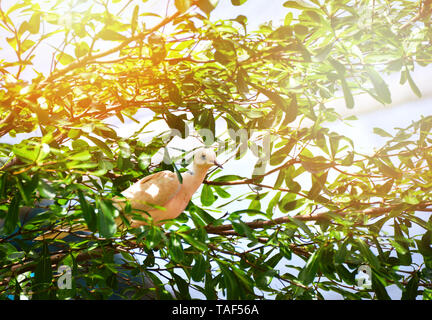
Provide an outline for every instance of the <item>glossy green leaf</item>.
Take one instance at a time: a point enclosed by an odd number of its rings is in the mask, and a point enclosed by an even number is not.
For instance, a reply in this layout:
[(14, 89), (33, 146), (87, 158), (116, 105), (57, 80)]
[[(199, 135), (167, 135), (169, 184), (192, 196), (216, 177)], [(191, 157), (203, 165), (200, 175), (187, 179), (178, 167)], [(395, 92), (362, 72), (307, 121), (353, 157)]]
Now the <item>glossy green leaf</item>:
[(231, 0), (231, 3), (235, 6), (239, 6), (245, 3), (247, 0)]
[(136, 30), (138, 23), (139, 11), (139, 7), (137, 4), (134, 8), (131, 20), (131, 33), (134, 34)]
[(406, 74), (409, 85), (412, 90), (418, 98), (421, 98), (422, 96), (421, 92), (416, 84), (412, 78), (408, 69), (407, 67), (406, 69)]
[(86, 200), (82, 191), (78, 189), (77, 191), (81, 208), (83, 216), (89, 229), (92, 231), (96, 231), (98, 222), (97, 217), (93, 208)]
[(88, 139), (92, 141), (95, 145), (101, 149), (101, 151), (111, 159), (115, 158), (110, 148), (107, 144), (96, 138), (91, 136), (87, 136)]
[(372, 288), (376, 294), (377, 299), (380, 300), (391, 300), (391, 299), (386, 290), (385, 287), (382, 282), (383, 280), (377, 274), (373, 273), (372, 274)]
[(314, 252), (309, 258), (306, 263), (306, 264), (300, 272), (298, 276), (299, 280), (305, 285), (312, 283), (315, 278), (316, 274), (318, 270), (319, 262), (319, 252)]
[(367, 244), (361, 239), (355, 239), (356, 243), (359, 249), (361, 254), (366, 260), (370, 265), (372, 267), (377, 270), (379, 270), (381, 266), (380, 267), (380, 262), (376, 255), (372, 252)]
[(408, 282), (402, 294), (401, 300), (416, 300), (417, 297), (419, 293), (418, 291), (419, 285), (419, 277), (417, 273), (414, 273), (410, 280)]
[(126, 37), (119, 33), (113, 30), (106, 28), (105, 28), (98, 33), (98, 37), (102, 39), (102, 40), (111, 41), (122, 41), (126, 39)]
[(197, 6), (204, 12), (208, 15), (210, 15), (210, 14), (216, 7), (217, 2), (214, 0), (198, 0), (196, 3)]
[(172, 234), (169, 239), (169, 246), (170, 254), (173, 260), (177, 262), (181, 262), (183, 260), (184, 256), (183, 247), (179, 236), (175, 234)]
[(114, 213), (116, 209), (112, 204), (105, 200), (101, 199), (97, 199), (97, 206), (98, 210), (97, 215), (97, 226), (98, 230), (103, 237), (107, 238), (111, 238), (115, 234), (117, 230), (117, 226), (114, 219)]
[(377, 71), (376, 71), (372, 68), (367, 68), (366, 70), (371, 81), (377, 94), (378, 100), (383, 103), (385, 104), (389, 104), (392, 102), (391, 95), (390, 91), (387, 84), (384, 81)]
[(174, 3), (178, 11), (184, 12), (188, 10), (191, 6), (192, 5), (192, 1), (190, 0), (175, 0)]
[(201, 241), (196, 239), (192, 236), (188, 234), (184, 233), (177, 233), (191, 245), (197, 249), (201, 251), (207, 251), (207, 245)]
[(50, 255), (47, 242), (43, 241), (42, 249), (39, 260), (36, 267), (34, 272), (33, 285), (33, 289), (35, 292), (32, 297), (32, 299), (37, 300), (44, 300), (49, 299), (53, 297), (53, 293), (50, 289), (50, 287), (53, 275), (53, 271), (52, 271)]
[(215, 202), (216, 198), (211, 187), (209, 185), (205, 184), (202, 189), (201, 194), (201, 203), (205, 206), (210, 206)]
[(16, 193), (12, 200), (10, 205), (9, 206), (5, 219), (4, 225), (5, 231), (6, 233), (10, 233), (14, 231), (18, 224), (19, 218), (19, 212), (21, 197), (20, 193)]
[(348, 109), (352, 109), (353, 108), (355, 103), (354, 100), (351, 90), (348, 84), (344, 78), (341, 79), (341, 80), (344, 97), (346, 105), (346, 106)]

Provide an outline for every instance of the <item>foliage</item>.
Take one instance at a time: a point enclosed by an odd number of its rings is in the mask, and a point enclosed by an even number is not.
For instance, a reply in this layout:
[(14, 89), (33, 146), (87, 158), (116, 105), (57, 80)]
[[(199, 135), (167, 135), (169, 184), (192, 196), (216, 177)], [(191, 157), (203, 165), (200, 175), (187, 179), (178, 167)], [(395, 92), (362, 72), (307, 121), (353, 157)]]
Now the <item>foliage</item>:
[[(354, 96), (365, 92), (384, 104), (391, 104), (391, 93), (384, 79), (387, 74), (400, 73), (401, 83), (409, 85), (415, 94), (422, 95), (410, 74), (415, 67), (430, 64), (432, 55), (431, 1), (318, 1), (282, 1), (287, 13), (282, 25), (264, 24), (256, 30), (249, 30), (248, 17), (240, 15), (232, 19), (215, 21), (210, 17), (217, 4), (211, 0), (174, 1), (166, 17), (143, 11), (143, 1), (42, 1), (23, 0), (1, 8), (0, 25), (14, 57), (3, 55), (0, 66), (0, 136), (17, 138), (18, 143), (0, 142), (0, 153), (4, 161), (0, 174), (0, 218), (4, 219), (0, 242), (0, 297), (5, 298), (29, 291), (34, 299), (109, 298), (114, 294), (135, 299), (150, 295), (159, 299), (200, 297), (210, 299), (323, 299), (326, 292), (338, 293), (346, 299), (388, 299), (388, 286), (395, 285), (402, 291), (402, 299), (431, 298), (432, 262), (432, 219), (423, 216), (431, 212), (432, 165), (431, 136), (432, 117), (424, 117), (392, 135), (377, 127), (374, 132), (388, 141), (371, 156), (357, 153), (351, 140), (326, 128), (323, 123), (342, 119), (331, 106), (336, 98), (344, 99), (347, 108), (355, 108)], [(226, 152), (240, 165), (244, 158), (239, 139), (232, 139), (217, 123), (235, 131), (245, 129), (251, 136), (247, 145), (262, 157), (249, 177), (218, 171), (208, 177), (199, 197), (194, 199), (179, 218), (163, 226), (122, 229), (116, 226), (111, 199), (140, 177), (164, 169), (178, 170), (171, 165), (151, 163), (150, 158), (166, 146), (170, 132), (154, 133), (149, 141), (140, 141), (140, 133), (155, 121), (177, 130), (184, 139), (192, 129), (207, 129), (216, 134), (219, 145), (230, 145)], [(127, 125), (144, 109), (154, 117), (128, 138), (120, 137), (111, 123), (114, 118)], [(71, 290), (58, 289), (56, 271), (59, 265), (72, 266), (74, 283)], [(357, 288), (355, 277), (362, 263), (372, 268), (372, 288)], [(49, 208), (23, 222), (19, 210), (51, 198)], [(75, 235), (73, 242), (56, 239), (34, 240), (45, 231), (56, 228)], [(52, 66), (46, 71), (35, 62), (42, 53)], [(266, 132), (270, 134), (268, 158), (261, 142)], [(76, 234), (75, 227), (86, 227), (94, 233)], [(126, 290), (118, 284), (121, 277), (130, 277)], [(421, 234), (410, 233), (413, 224), (421, 227)], [(231, 1), (240, 8), (246, 1)], [(236, 210), (223, 211), (235, 202)], [(153, 284), (143, 285), (141, 275)], [(252, 140), (252, 132), (264, 134)]]

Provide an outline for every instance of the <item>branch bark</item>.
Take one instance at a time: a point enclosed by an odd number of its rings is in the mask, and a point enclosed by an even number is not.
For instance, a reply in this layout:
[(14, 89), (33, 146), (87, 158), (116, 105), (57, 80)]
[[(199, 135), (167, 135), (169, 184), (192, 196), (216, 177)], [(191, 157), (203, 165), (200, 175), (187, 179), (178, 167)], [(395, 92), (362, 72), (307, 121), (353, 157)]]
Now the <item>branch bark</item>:
[(100, 53), (93, 55), (90, 54), (82, 59), (70, 64), (65, 68), (54, 73), (47, 78), (43, 83), (43, 85), (49, 83), (73, 70), (77, 68), (83, 67), (89, 63), (95, 62), (96, 59), (104, 57), (119, 51), (134, 41), (141, 40), (150, 34), (158, 30), (167, 24), (171, 22), (182, 13), (178, 11), (171, 16), (164, 19), (154, 27), (148, 30), (130, 38), (126, 39), (119, 44), (115, 47)]
[[(291, 222), (295, 219), (302, 221), (332, 220), (332, 217), (328, 214), (331, 212), (324, 212), (308, 215), (285, 216), (270, 220), (257, 220), (245, 223), (249, 228), (254, 229), (264, 228)], [(205, 228), (208, 233), (223, 235), (238, 235), (234, 230), (233, 224), (225, 224), (223, 225), (215, 226), (209, 225)], [(394, 206), (382, 207), (373, 207), (358, 212), (358, 213), (373, 217), (382, 215), (390, 212), (398, 207), (398, 205), (392, 205)], [(432, 206), (432, 202), (426, 202), (424, 203), (415, 205), (408, 211), (429, 211)], [(346, 216), (349, 213), (341, 211), (332, 212), (342, 217)]]

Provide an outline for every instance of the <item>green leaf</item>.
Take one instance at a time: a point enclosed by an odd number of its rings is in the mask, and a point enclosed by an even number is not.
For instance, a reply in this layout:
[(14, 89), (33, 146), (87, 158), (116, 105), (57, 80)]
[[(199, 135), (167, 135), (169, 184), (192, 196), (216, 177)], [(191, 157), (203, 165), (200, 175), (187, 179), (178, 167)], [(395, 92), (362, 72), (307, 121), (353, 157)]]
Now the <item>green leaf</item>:
[(212, 187), (220, 197), (225, 198), (230, 198), (231, 195), (221, 187), (219, 186), (212, 186)]
[(372, 288), (376, 294), (378, 300), (391, 300), (391, 299), (386, 290), (385, 287), (382, 282), (383, 281), (374, 271), (372, 274)]
[(97, 217), (98, 218), (97, 222), (99, 231), (102, 237), (106, 238), (110, 238), (117, 232), (117, 227), (114, 218), (114, 213), (116, 209), (112, 204), (107, 201), (103, 199), (97, 198), (96, 200), (98, 208)]
[(208, 206), (212, 205), (215, 201), (216, 199), (212, 189), (209, 185), (205, 184), (204, 183), (201, 193), (201, 198), (200, 196), (201, 202), (204, 206)]
[(68, 133), (68, 137), (74, 140), (75, 140), (81, 136), (81, 130), (79, 129), (70, 129)]
[(170, 100), (176, 105), (179, 106), (183, 104), (183, 99), (180, 93), (180, 91), (176, 84), (170, 82), (167, 87), (168, 91), (168, 95)]
[(39, 33), (40, 26), (41, 20), (41, 13), (37, 12), (33, 14), (30, 19), (27, 26), (27, 29), (30, 33), (35, 34)]
[(165, 115), (168, 126), (172, 129), (178, 130), (181, 135), (182, 138), (185, 138), (187, 134), (187, 127), (185, 121), (184, 122), (185, 115), (179, 116), (170, 113), (166, 113)]
[(235, 277), (232, 271), (225, 265), (223, 261), (217, 261), (217, 262), (219, 266), (221, 273), (224, 285), (226, 289), (227, 295), (227, 299), (234, 299), (238, 298), (238, 295), (239, 287)]
[(409, 68), (405, 68), (406, 72), (407, 79), (411, 89), (415, 93), (417, 97), (421, 98), (422, 96), (422, 95), (419, 89), (412, 78), (408, 69)]
[(183, 182), (183, 178), (180, 172), (174, 162), (172, 162), (172, 165), (179, 181), (181, 185)]
[(35, 42), (31, 40), (27, 39), (21, 43), (21, 48), (22, 52), (25, 52), (31, 48), (35, 45)]
[(106, 28), (105, 28), (98, 33), (98, 37), (106, 41), (122, 41), (126, 39), (126, 37), (119, 33), (113, 30)]
[(40, 194), (43, 198), (50, 199), (54, 199), (56, 195), (56, 189), (53, 187), (48, 183), (41, 179), (38, 183), (38, 187), (37, 187)]
[(432, 300), (432, 289), (429, 289), (425, 288), (423, 292), (423, 300)]
[(33, 162), (37, 159), (39, 151), (37, 148), (33, 149), (29, 149), (28, 146), (16, 145), (14, 145), (12, 149), (12, 152), (18, 157), (23, 160), (29, 160), (32, 162)]
[(217, 4), (217, 1), (213, 0), (198, 0), (196, 4), (199, 8), (209, 16), (210, 14), (215, 8)]
[(287, 1), (282, 5), (285, 7), (289, 8), (293, 8), (302, 10), (306, 9), (310, 9), (312, 7), (308, 4), (304, 2), (306, 1), (298, 0), (294, 0), (296, 1)]
[(132, 35), (134, 35), (138, 24), (139, 9), (139, 5), (136, 5), (134, 8), (131, 20), (131, 31)]
[(343, 264), (336, 264), (335, 267), (337, 273), (341, 279), (342, 280), (348, 284), (350, 285), (354, 285), (356, 284), (355, 277), (354, 273), (352, 273), (346, 268), (345, 268)]
[(68, 54), (64, 52), (57, 54), (56, 59), (63, 65), (68, 65), (75, 61), (75, 58)]
[(278, 206), (281, 211), (281, 212), (286, 213), (292, 210), (293, 210), (292, 205), (296, 203), (295, 202), (296, 194), (290, 193), (286, 193), (283, 198), (279, 201)]
[(380, 137), (388, 137), (392, 138), (392, 135), (391, 135), (384, 130), (380, 128), (376, 127), (372, 129), (375, 134), (382, 136)]
[(183, 260), (184, 256), (183, 247), (180, 238), (177, 234), (171, 234), (169, 240), (169, 242), (168, 246), (170, 254), (173, 260), (177, 262), (181, 262)]
[(111, 159), (115, 158), (114, 157), (114, 156), (109, 146), (100, 140), (94, 137), (90, 136), (87, 135), (86, 137), (90, 140), (98, 147), (102, 150), (102, 152), (106, 155)]
[(278, 204), (281, 196), (281, 191), (279, 191), (270, 201), (269, 203), (266, 211), (267, 215), (271, 217), (273, 214), (274, 207)]
[(378, 96), (378, 100), (383, 103), (385, 104), (389, 104), (392, 102), (391, 95), (390, 91), (387, 85), (378, 73), (373, 68), (369, 67), (366, 70), (377, 94)]
[(431, 258), (432, 256), (432, 232), (430, 231), (428, 231), (424, 233), (421, 239), (422, 240), (416, 240), (417, 245), (420, 253), (425, 257), (427, 258)]
[(306, 224), (306, 223), (300, 220), (293, 217), (289, 217), (289, 220), (293, 223), (298, 227), (304, 231), (309, 237), (313, 238), (314, 236), (314, 235)]
[(304, 285), (308, 285), (313, 282), (314, 279), (318, 270), (319, 262), (319, 258), (318, 260), (319, 255), (319, 251), (315, 251), (309, 258), (306, 264), (300, 272), (298, 276), (298, 278)]
[(334, 256), (334, 260), (336, 264), (341, 264), (345, 263), (346, 259), (347, 259), (348, 251), (347, 245), (350, 240), (350, 238), (346, 238), (343, 243), (339, 246), (339, 248), (336, 252)]
[(247, 238), (255, 243), (257, 240), (251, 228), (241, 220), (236, 220), (238, 221), (232, 221), (232, 224), (235, 231), (241, 235), (243, 235), (247, 237)]
[(184, 12), (186, 11), (190, 8), (192, 4), (192, 0), (175, 0), (174, 3), (178, 11), (179, 10), (180, 12)]
[(377, 161), (377, 165), (382, 174), (388, 177), (395, 179), (401, 179), (402, 177), (402, 173), (399, 171), (385, 164), (381, 161)]
[(131, 147), (127, 142), (123, 141), (118, 141), (118, 143), (120, 150), (119, 155), (123, 158), (130, 158), (131, 156)]
[(16, 193), (11, 202), (8, 208), (7, 215), (6, 213), (5, 221), (4, 225), (5, 231), (8, 234), (14, 231), (18, 224), (19, 218), (19, 207), (21, 199), (21, 195), (20, 193)]
[(312, 177), (312, 186), (308, 193), (308, 197), (311, 199), (317, 199), (317, 198), (322, 190), (324, 189), (326, 181), (327, 181), (328, 171), (325, 172), (320, 174), (313, 174)]
[(237, 87), (240, 93), (242, 94), (246, 94), (250, 91), (249, 90), (247, 82), (247, 71), (246, 71), (242, 68), (240, 68), (237, 73), (236, 81)]
[(354, 99), (350, 89), (345, 79), (346, 78), (341, 78), (342, 87), (344, 95), (345, 102), (348, 109), (352, 109), (354, 106)]
[(42, 250), (35, 269), (34, 273), (33, 284), (33, 288), (34, 294), (32, 295), (32, 299), (36, 300), (40, 300), (51, 299), (53, 290), (48, 290), (52, 281), (53, 272), (52, 271), (50, 255), (47, 242), (43, 241)]
[(194, 281), (198, 282), (202, 281), (206, 273), (207, 267), (208, 265), (205, 259), (202, 255), (195, 255), (194, 257), (195, 263), (192, 268), (191, 271), (191, 277)]
[(391, 241), (397, 252), (397, 255), (399, 260), (402, 265), (411, 265), (412, 261), (411, 253), (410, 252), (409, 248), (409, 244), (405, 238), (404, 237), (401, 230), (399, 223), (395, 220), (394, 225), (394, 233), (395, 241)]
[(149, 227), (149, 228), (145, 234), (145, 243), (148, 248), (154, 248), (161, 242), (162, 238), (162, 233), (160, 228), (156, 226), (153, 225)]
[(80, 161), (87, 161), (91, 159), (91, 155), (89, 151), (88, 150), (84, 150), (84, 151), (76, 153), (70, 155), (69, 160)]
[(297, 100), (295, 94), (291, 99), (289, 103), (288, 103), (287, 99), (283, 98), (277, 93), (259, 86), (255, 84), (251, 83), (249, 84), (254, 87), (259, 92), (266, 96), (275, 104), (275, 108), (279, 108), (283, 110), (286, 114), (286, 118), (285, 119), (284, 124), (287, 124), (295, 120), (298, 114), (298, 109)]
[(174, 273), (171, 273), (179, 291), (178, 292), (178, 297), (179, 299), (190, 300), (191, 298), (190, 294), (189, 293), (189, 285), (184, 279), (173, 272)]
[(80, 204), (83, 216), (89, 229), (94, 232), (96, 231), (97, 227), (97, 221), (98, 221), (94, 210), (92, 206), (90, 206), (86, 200), (82, 191), (78, 189), (77, 191)]
[(219, 38), (218, 38), (212, 41), (213, 46), (216, 50), (214, 54), (215, 60), (224, 65), (228, 64), (231, 62), (235, 61), (237, 56), (235, 47), (232, 41), (227, 39)]
[(187, 242), (191, 245), (197, 249), (201, 251), (207, 251), (207, 245), (203, 242), (194, 238), (194, 237), (188, 234), (182, 233), (179, 232), (178, 234)]
[(379, 260), (371, 250), (370, 250), (368, 245), (361, 239), (355, 239), (356, 242), (361, 254), (366, 260), (370, 265), (372, 267), (376, 270), (379, 270), (381, 266), (380, 267), (380, 262)]
[(402, 295), (401, 300), (415, 300), (418, 295), (419, 281), (419, 277), (417, 272), (415, 272), (412, 277), (408, 282), (406, 286), (403, 291)]
[(221, 176), (214, 179), (213, 181), (218, 182), (224, 182), (235, 181), (244, 179), (244, 177), (236, 175), (223, 175), (225, 176)]
[(330, 57), (329, 56), (328, 60), (339, 75), (340, 77), (344, 79), (344, 75), (346, 71), (345, 66), (341, 63), (338, 61)]
[(312, 173), (320, 173), (334, 166), (335, 165), (331, 162), (330, 162), (325, 158), (321, 156), (319, 156), (311, 158), (303, 156), (300, 156), (302, 166), (308, 171)]
[(90, 48), (88, 44), (86, 42), (82, 41), (75, 45), (75, 56), (78, 58), (80, 58), (88, 54), (90, 50)]
[(285, 146), (275, 151), (270, 157), (270, 166), (274, 166), (278, 165), (285, 160), (296, 143), (295, 139), (290, 139)]
[(245, 3), (247, 0), (231, 0), (232, 5), (237, 6), (239, 6)]

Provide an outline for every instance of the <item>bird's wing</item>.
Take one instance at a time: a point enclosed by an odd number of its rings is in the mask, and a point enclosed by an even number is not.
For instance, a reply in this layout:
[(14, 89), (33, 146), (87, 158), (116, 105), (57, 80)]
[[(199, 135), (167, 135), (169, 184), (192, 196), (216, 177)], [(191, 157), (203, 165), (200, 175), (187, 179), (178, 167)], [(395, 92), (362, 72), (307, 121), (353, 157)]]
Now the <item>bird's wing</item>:
[[(135, 183), (126, 190), (122, 192), (123, 196), (128, 199), (133, 209), (148, 211), (156, 206), (162, 207), (177, 194), (181, 186), (176, 173), (166, 170), (145, 177)], [(88, 231), (85, 226), (74, 226), (66, 230), (61, 230), (59, 229), (50, 231), (36, 238), (35, 240), (50, 239), (54, 238), (61, 239), (71, 234), (71, 232), (82, 231)], [(113, 198), (114, 204), (117, 204), (118, 209), (122, 209), (124, 207), (125, 203), (124, 199), (117, 198)], [(119, 218), (118, 220), (119, 224), (121, 221)]]
[(166, 170), (145, 177), (135, 183), (126, 190), (122, 192), (123, 196), (128, 199), (133, 209), (148, 211), (156, 206), (162, 207), (171, 199), (175, 196), (182, 186), (179, 181), (176, 173)]

